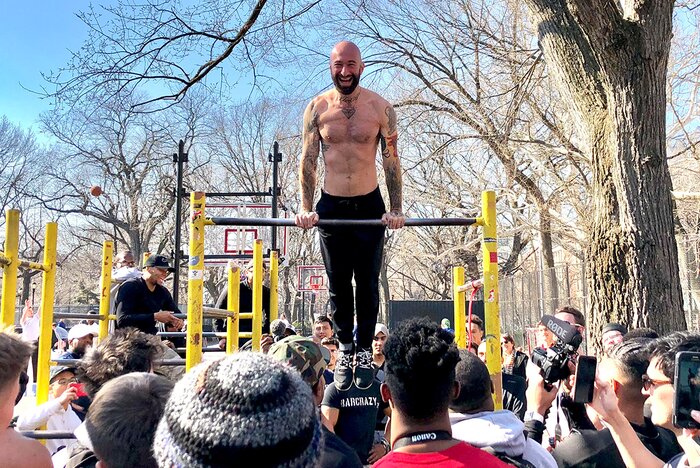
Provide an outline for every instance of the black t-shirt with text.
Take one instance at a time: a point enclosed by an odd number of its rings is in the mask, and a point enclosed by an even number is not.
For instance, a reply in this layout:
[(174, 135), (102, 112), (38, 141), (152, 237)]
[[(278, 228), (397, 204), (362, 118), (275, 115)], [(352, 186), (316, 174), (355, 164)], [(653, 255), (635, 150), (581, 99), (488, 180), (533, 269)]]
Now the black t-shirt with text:
[(380, 383), (376, 378), (371, 387), (362, 391), (353, 385), (348, 391), (339, 391), (335, 385), (330, 385), (326, 388), (322, 405), (339, 410), (338, 419), (334, 428), (335, 434), (356, 451), (363, 464), (367, 464), (367, 458), (372, 447), (374, 439), (374, 432), (379, 408), (385, 408), (389, 405), (382, 401), (380, 393)]

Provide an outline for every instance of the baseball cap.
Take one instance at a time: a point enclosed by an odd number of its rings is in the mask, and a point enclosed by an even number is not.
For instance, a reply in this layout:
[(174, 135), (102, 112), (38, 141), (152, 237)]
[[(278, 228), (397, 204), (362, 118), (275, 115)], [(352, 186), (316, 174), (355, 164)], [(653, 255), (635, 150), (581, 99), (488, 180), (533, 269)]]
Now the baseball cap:
[(54, 366), (50, 368), (49, 383), (53, 383), (51, 382), (61, 373), (65, 371), (70, 371), (74, 373), (75, 373), (75, 369), (74, 367), (66, 366)]
[(96, 332), (96, 327), (90, 326), (86, 324), (77, 324), (71, 328), (68, 332), (68, 341), (75, 339), (79, 339), (89, 335), (97, 336), (99, 332)]
[(625, 326), (618, 323), (609, 323), (604, 326), (602, 330), (602, 334), (604, 334), (610, 331), (617, 331), (624, 335), (627, 333), (627, 329)]
[(315, 343), (311, 339), (296, 335), (292, 335), (272, 345), (268, 353), (273, 359), (285, 363), (299, 371), (304, 381), (311, 386), (316, 385), (325, 370), (327, 365), (322, 353), (321, 347)]
[(162, 255), (152, 255), (148, 257), (144, 263), (144, 268), (149, 267), (163, 268), (168, 270), (170, 272), (174, 272), (175, 270), (169, 263), (168, 258)]
[(389, 336), (389, 332), (387, 327), (383, 324), (378, 322), (375, 326), (374, 336), (381, 332), (382, 333), (387, 337)]

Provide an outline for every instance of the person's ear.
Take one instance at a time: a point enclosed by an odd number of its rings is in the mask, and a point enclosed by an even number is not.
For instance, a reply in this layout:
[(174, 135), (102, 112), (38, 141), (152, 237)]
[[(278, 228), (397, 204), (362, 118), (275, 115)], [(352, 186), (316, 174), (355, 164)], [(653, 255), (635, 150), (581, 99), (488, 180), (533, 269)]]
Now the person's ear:
[(386, 383), (382, 383), (380, 387), (380, 392), (382, 399), (382, 401), (389, 403), (390, 406), (392, 410), (392, 412), (394, 407), (390, 389)]
[(621, 385), (617, 380), (613, 379), (611, 379), (610, 383), (615, 394), (618, 395), (618, 393), (621, 387)]
[(452, 400), (453, 400), (457, 399), (459, 395), (461, 390), (461, 386), (459, 382), (457, 381), (455, 381), (453, 385), (452, 396)]

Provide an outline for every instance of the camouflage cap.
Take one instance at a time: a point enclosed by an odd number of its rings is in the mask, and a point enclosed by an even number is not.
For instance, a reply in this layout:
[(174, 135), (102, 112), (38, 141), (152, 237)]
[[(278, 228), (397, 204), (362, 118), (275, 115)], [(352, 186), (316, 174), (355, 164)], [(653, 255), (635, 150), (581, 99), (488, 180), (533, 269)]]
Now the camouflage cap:
[(298, 370), (301, 374), (303, 380), (313, 387), (317, 383), (324, 372), (327, 366), (322, 354), (320, 347), (310, 339), (296, 335), (284, 338), (271, 346), (268, 355), (274, 359), (285, 363)]

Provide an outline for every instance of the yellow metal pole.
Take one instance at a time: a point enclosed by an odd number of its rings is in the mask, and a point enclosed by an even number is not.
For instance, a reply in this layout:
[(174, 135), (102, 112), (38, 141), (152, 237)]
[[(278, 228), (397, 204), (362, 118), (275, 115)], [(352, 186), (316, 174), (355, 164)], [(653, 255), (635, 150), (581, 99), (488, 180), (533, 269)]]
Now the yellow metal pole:
[(262, 332), (262, 305), (263, 255), (263, 247), (261, 239), (256, 239), (254, 244), (253, 255), (254, 264), (253, 275), (253, 299), (252, 303), (253, 309), (252, 340), (252, 347), (253, 351), (260, 351), (260, 343)]
[(270, 315), (270, 322), (277, 319), (279, 314), (278, 311), (278, 277), (279, 269), (278, 252), (272, 251), (270, 254), (270, 309), (269, 313)]
[[(113, 257), (113, 241), (103, 241), (102, 266), (100, 282), (100, 305), (99, 312), (101, 316), (108, 317), (110, 310), (111, 288), (111, 277)], [(107, 337), (109, 329), (109, 319), (100, 320), (99, 333), (99, 340), (101, 341)]]
[(486, 354), (487, 366), (495, 387), (494, 398), (496, 409), (502, 409), (501, 350), (500, 323), (499, 310), (497, 237), (496, 214), (496, 196), (494, 191), (484, 191), (482, 195), (482, 214), (484, 221), (482, 233), (483, 272), (484, 282), (483, 286), (484, 296), (484, 306), (486, 337)]
[(44, 265), (47, 269), (42, 275), (42, 284), (40, 312), (40, 331), (37, 372), (37, 404), (42, 404), (48, 401), (50, 356), (51, 352), (53, 312), (55, 288), (57, 245), (57, 222), (51, 222), (46, 224), (46, 230), (44, 250)]
[(152, 254), (150, 251), (147, 251), (142, 254), (142, 258), (141, 267), (142, 265), (142, 268), (146, 261)]
[(20, 218), (20, 211), (15, 209), (8, 209), (6, 212), (6, 230), (4, 248), (4, 255), (10, 259), (10, 263), (4, 267), (4, 271), (2, 289), (2, 304), (0, 312), (0, 319), (3, 329), (10, 327), (14, 327), (15, 321), (15, 311), (18, 269), (19, 226)]
[(226, 353), (230, 354), (238, 350), (240, 313), (240, 269), (234, 265), (229, 265), (228, 272), (228, 280), (227, 309), (237, 314), (235, 318), (227, 317), (227, 332)]
[(204, 230), (205, 208), (205, 192), (192, 192), (190, 198), (190, 210), (191, 214), (190, 223), (190, 229), (188, 285), (187, 330), (186, 357), (186, 370), (190, 370), (194, 366), (201, 362), (202, 356), (202, 333), (203, 299), (204, 251), (205, 234)]
[(458, 266), (453, 268), (453, 283), (454, 323), (455, 336), (455, 340), (459, 348), (462, 349), (466, 348), (467, 335), (466, 326), (466, 305), (465, 298), (466, 294), (464, 291), (458, 292), (459, 286), (463, 285), (465, 276), (464, 267)]

